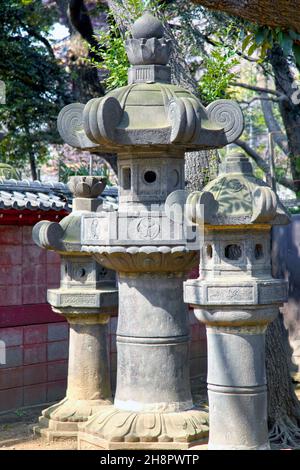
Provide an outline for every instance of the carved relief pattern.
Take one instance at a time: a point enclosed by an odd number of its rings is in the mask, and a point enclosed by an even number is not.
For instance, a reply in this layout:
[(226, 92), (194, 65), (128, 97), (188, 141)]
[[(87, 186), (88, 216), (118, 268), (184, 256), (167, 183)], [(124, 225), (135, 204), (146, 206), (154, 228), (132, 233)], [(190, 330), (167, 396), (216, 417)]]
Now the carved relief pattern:
[(234, 142), (240, 136), (243, 131), (244, 123), (243, 115), (241, 110), (239, 106), (236, 102), (229, 100), (222, 99), (213, 102), (206, 108), (210, 120), (223, 127), (228, 143)]
[(61, 110), (58, 116), (57, 123), (58, 131), (63, 141), (70, 145), (74, 147), (81, 147), (76, 133), (83, 129), (83, 114), (84, 104), (78, 103), (74, 103), (66, 106)]
[(204, 411), (194, 409), (179, 413), (146, 413), (117, 410), (112, 407), (107, 407), (90, 419), (83, 429), (87, 433), (95, 434), (110, 442), (188, 442), (208, 435), (208, 414)]
[(116, 247), (102, 246), (88, 246), (84, 245), (82, 250), (91, 253), (98, 262), (106, 267), (115, 271), (127, 273), (146, 272), (159, 272), (163, 273), (180, 272), (187, 272), (199, 263), (199, 253), (196, 251), (190, 251), (181, 246), (172, 248), (161, 246), (137, 247), (133, 246), (128, 248), (120, 246)]
[(70, 178), (68, 184), (69, 188), (75, 197), (84, 198), (96, 198), (102, 193), (105, 188), (106, 184), (106, 179), (102, 177), (88, 176), (74, 176)]
[(91, 415), (95, 413), (100, 406), (112, 404), (110, 400), (101, 400), (96, 397), (92, 397), (88, 400), (71, 400), (66, 397), (61, 401), (42, 411), (42, 415), (46, 418), (56, 421), (67, 422), (83, 422), (88, 420)]
[(156, 238), (160, 231), (160, 227), (158, 223), (150, 219), (151, 218), (143, 217), (137, 224), (137, 232), (139, 236), (140, 237), (146, 239), (151, 238), (149, 239), (153, 239)]

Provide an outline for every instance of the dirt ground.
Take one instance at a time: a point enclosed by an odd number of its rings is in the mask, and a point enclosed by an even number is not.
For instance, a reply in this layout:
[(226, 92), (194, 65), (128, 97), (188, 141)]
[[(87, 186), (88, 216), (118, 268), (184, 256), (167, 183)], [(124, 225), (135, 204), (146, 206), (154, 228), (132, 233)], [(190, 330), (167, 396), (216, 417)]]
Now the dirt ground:
[[(77, 447), (76, 442), (68, 440), (58, 442), (48, 443), (44, 438), (34, 435), (33, 428), (37, 423), (42, 410), (48, 406), (44, 404), (44, 405), (27, 409), (23, 409), (17, 410), (3, 414), (0, 414), (0, 451), (5, 450), (76, 450)], [(207, 405), (202, 396), (195, 400), (202, 404), (206, 409)], [(296, 391), (296, 392), (300, 400), (300, 386)], [(207, 446), (199, 446), (199, 450), (205, 450)]]
[(41, 410), (47, 407), (49, 405), (43, 405), (38, 407), (34, 407), (29, 409), (22, 409), (0, 415), (0, 451), (5, 450), (76, 450), (76, 442), (68, 441), (49, 443), (44, 439), (38, 436), (34, 435), (33, 430), (34, 425), (38, 422), (38, 418), (41, 414)]
[[(47, 440), (42, 437), (38, 436), (33, 433), (33, 427), (38, 423), (38, 419), (41, 414), (41, 411), (49, 406), (49, 404), (43, 404), (43, 405), (25, 409), (20, 409), (5, 413), (0, 413), (0, 451), (5, 450), (77, 450), (77, 443), (71, 440), (58, 441), (49, 443)], [(201, 394), (196, 394), (193, 396), (194, 402), (202, 407), (202, 409), (207, 410), (207, 398)], [(206, 450), (206, 445), (199, 446), (199, 450)]]

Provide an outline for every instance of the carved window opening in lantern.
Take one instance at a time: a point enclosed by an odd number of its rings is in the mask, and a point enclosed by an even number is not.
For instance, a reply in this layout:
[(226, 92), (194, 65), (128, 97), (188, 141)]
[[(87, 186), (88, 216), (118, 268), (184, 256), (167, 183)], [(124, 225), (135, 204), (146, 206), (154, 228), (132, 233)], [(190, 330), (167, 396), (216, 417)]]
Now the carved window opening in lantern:
[(131, 188), (131, 168), (127, 167), (122, 169), (122, 185), (124, 190), (130, 190)]
[(206, 247), (206, 256), (208, 260), (211, 260), (213, 256), (213, 250), (212, 245), (208, 244)]
[(144, 174), (144, 181), (149, 184), (151, 184), (155, 182), (157, 178), (157, 175), (155, 171), (151, 170), (147, 170)]
[(240, 246), (236, 244), (230, 244), (225, 247), (225, 258), (226, 258), (232, 261), (236, 261), (240, 259), (242, 255), (242, 250)]
[(263, 246), (260, 244), (256, 244), (255, 246), (254, 253), (255, 259), (259, 260), (263, 258), (264, 257)]
[(77, 273), (78, 277), (82, 279), (83, 278), (86, 276), (86, 270), (84, 268), (80, 268)]

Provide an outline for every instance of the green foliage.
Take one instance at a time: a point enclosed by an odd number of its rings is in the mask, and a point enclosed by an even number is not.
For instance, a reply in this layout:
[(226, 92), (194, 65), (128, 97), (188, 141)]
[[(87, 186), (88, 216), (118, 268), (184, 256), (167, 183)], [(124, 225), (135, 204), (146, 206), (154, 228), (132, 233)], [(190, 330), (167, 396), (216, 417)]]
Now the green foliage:
[(296, 157), (298, 156), (295, 156), (294, 159), (297, 172), (300, 174), (300, 156)]
[(127, 8), (133, 20), (134, 21), (142, 15), (144, 11), (148, 6), (150, 10), (151, 8), (151, 0), (150, 0), (143, 2), (143, 0), (127, 0), (126, 3)]
[(278, 179), (279, 179), (286, 176), (286, 169), (282, 167), (277, 165), (275, 168), (275, 174)]
[(232, 70), (233, 67), (238, 64), (238, 60), (234, 56), (234, 52), (224, 52), (224, 50), (220, 48), (215, 48), (206, 59), (205, 57), (203, 64), (205, 71), (199, 82), (199, 90), (203, 104), (208, 104), (217, 99), (226, 98), (230, 98), (230, 93), (228, 90), (229, 84), (235, 81), (236, 75)]
[(158, 14), (164, 7), (164, 2), (160, 0), (126, 0), (126, 8), (131, 17), (133, 22), (137, 19), (143, 14), (145, 10), (151, 11), (155, 16), (158, 16)]
[(260, 168), (256, 166), (254, 170), (254, 174), (256, 178), (264, 180), (263, 179), (265, 178), (265, 174), (263, 170)]
[[(60, 181), (67, 183), (71, 176), (89, 176), (89, 168), (86, 164), (82, 163), (78, 166), (75, 167), (66, 165), (63, 161), (61, 161), (59, 171), (60, 177)], [(93, 170), (93, 176), (101, 176), (105, 178), (107, 182), (107, 186), (111, 186), (112, 184), (109, 178), (109, 171), (107, 166), (104, 165)]]
[[(108, 75), (104, 82), (107, 91), (127, 85), (128, 76), (127, 75), (128, 69), (130, 65), (127, 56), (124, 43), (125, 40), (114, 20), (112, 13), (108, 13), (108, 31), (100, 31), (96, 37), (99, 47), (90, 47), (94, 54), (94, 58), (87, 60), (90, 62), (96, 67), (102, 70), (105, 69), (108, 71)], [(126, 0), (126, 8), (128, 12), (128, 18), (131, 18), (132, 22), (141, 16), (146, 9), (157, 15), (163, 5), (157, 0)]]
[(6, 85), (6, 103), (0, 106), (0, 120), (3, 131), (0, 142), (0, 161), (11, 164), (17, 168), (22, 168), (29, 159), (34, 162), (41, 163), (48, 157), (48, 143), (58, 141), (59, 137), (56, 130), (56, 118), (60, 108), (69, 100), (69, 94), (65, 85), (67, 81), (63, 70), (57, 62), (53, 54), (51, 45), (46, 38), (55, 19), (52, 12), (56, 10), (46, 8), (41, 0), (20, 2), (16, 0), (6, 1), (0, 0), (0, 15), (2, 23), (0, 31), (0, 53), (1, 57), (0, 70), (0, 78)]
[(262, 62), (266, 57), (268, 51), (272, 49), (273, 45), (276, 43), (280, 45), (286, 57), (287, 56), (293, 56), (298, 67), (300, 67), (300, 34), (299, 34), (292, 30), (284, 31), (279, 28), (273, 29), (269, 27), (254, 26), (243, 39), (242, 46), (242, 51), (247, 53), (249, 56), (253, 55), (255, 51), (258, 51)]
[(124, 39), (120, 34), (119, 30), (115, 23), (111, 20), (108, 30), (99, 32), (97, 39), (98, 40), (99, 48), (91, 48), (95, 54), (95, 56), (92, 60), (93, 65), (101, 69), (105, 68), (109, 72), (108, 76), (105, 80), (105, 85), (108, 90), (123, 86), (127, 84), (127, 72), (129, 64), (124, 44)]

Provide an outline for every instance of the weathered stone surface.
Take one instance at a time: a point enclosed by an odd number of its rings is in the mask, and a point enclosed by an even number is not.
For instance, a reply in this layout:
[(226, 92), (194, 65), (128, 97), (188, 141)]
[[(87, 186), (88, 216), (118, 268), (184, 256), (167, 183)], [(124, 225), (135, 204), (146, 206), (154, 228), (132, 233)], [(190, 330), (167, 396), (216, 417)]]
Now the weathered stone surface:
[(181, 246), (177, 247), (154, 247), (150, 246), (146, 247), (132, 246), (128, 248), (124, 247), (104, 247), (84, 246), (84, 250), (94, 254), (95, 259), (104, 266), (119, 272), (141, 272), (152, 273), (159, 272), (163, 273), (182, 272), (188, 272), (198, 263), (198, 252), (188, 250)]
[[(85, 421), (95, 412), (112, 403), (109, 374), (109, 363), (107, 355), (107, 325), (111, 314), (115, 314), (118, 302), (118, 294), (115, 284), (115, 274), (101, 266), (89, 255), (81, 252), (81, 214), (93, 208), (93, 202), (99, 203), (95, 198), (104, 190), (105, 182), (99, 177), (74, 177), (71, 181), (70, 186), (75, 196), (72, 213), (62, 220), (60, 224), (45, 222), (38, 224), (34, 229), (34, 239), (36, 243), (48, 249), (55, 249), (61, 253), (61, 281), (60, 288), (48, 290), (48, 300), (54, 311), (65, 316), (70, 324), (68, 377), (67, 393), (65, 399), (43, 411), (40, 423), (36, 430), (44, 435), (48, 440), (71, 438), (77, 440), (78, 423)], [(85, 205), (86, 200), (90, 206)]]
[(138, 39), (146, 38), (144, 39), (153, 38), (162, 38), (164, 35), (164, 29), (162, 23), (149, 12), (145, 12), (142, 16), (135, 21), (132, 27), (131, 31), (133, 38)]
[(133, 448), (152, 449), (184, 449), (201, 442), (207, 437), (208, 431), (207, 414), (197, 409), (194, 409), (179, 413), (145, 413), (119, 410), (114, 407), (107, 407), (89, 420), (88, 424), (81, 426), (78, 436), (79, 449), (85, 449), (88, 444), (96, 448), (115, 449)]
[[(221, 166), (219, 177), (208, 183), (201, 194), (210, 193), (213, 197), (217, 205), (214, 209), (212, 214), (207, 213), (208, 218), (201, 222), (213, 226), (236, 225), (247, 226), (257, 223), (261, 225), (261, 230), (263, 230), (263, 224), (272, 225), (284, 225), (289, 223), (289, 217), (285, 209), (269, 186), (263, 181), (254, 176), (250, 162), (243, 154), (238, 153), (227, 157), (225, 163)], [(197, 192), (191, 194), (187, 199), (187, 204), (194, 207), (194, 213), (201, 202), (197, 199), (201, 195)], [(188, 216), (193, 219), (193, 209)]]
[[(243, 131), (243, 115), (238, 105), (231, 100), (218, 100), (205, 108), (195, 96), (183, 88), (170, 83), (170, 70), (167, 64), (170, 54), (171, 42), (163, 37), (163, 25), (149, 13), (146, 13), (133, 24), (133, 38), (127, 38), (126, 47), (129, 60), (132, 66), (129, 70), (129, 85), (111, 91), (104, 97), (91, 99), (85, 106), (79, 103), (66, 106), (60, 113), (58, 122), (60, 133), (63, 139), (75, 147), (95, 150), (100, 147), (109, 152), (131, 152), (132, 146), (140, 147), (145, 151), (150, 145), (162, 149), (168, 146), (182, 151), (212, 148), (219, 148), (237, 139)], [(146, 105), (148, 112), (142, 112)]]
[(239, 154), (226, 158), (221, 175), (207, 185), (202, 194), (209, 193), (215, 202), (213, 213), (202, 216), (197, 214), (197, 207), (201, 202), (201, 193), (195, 193), (188, 197), (190, 219), (205, 224), (205, 237), (204, 244), (200, 252), (200, 279), (185, 281), (184, 300), (193, 305), (196, 317), (207, 326), (208, 352), (208, 374), (207, 378), (210, 415), (209, 449), (268, 449), (267, 406), (267, 389), (265, 369), (265, 339), (264, 335), (267, 325), (277, 316), (279, 307), (287, 297), (287, 284), (284, 280), (274, 279), (271, 274), (270, 243), (270, 232), (272, 224), (287, 223), (288, 217), (271, 189), (253, 176), (249, 160)]
[(95, 198), (101, 194), (105, 188), (106, 184), (106, 179), (102, 177), (86, 176), (74, 176), (70, 178), (68, 185), (75, 198)]

